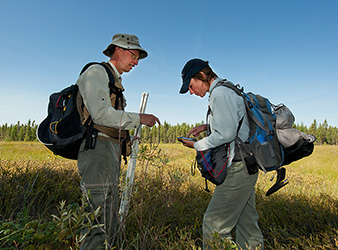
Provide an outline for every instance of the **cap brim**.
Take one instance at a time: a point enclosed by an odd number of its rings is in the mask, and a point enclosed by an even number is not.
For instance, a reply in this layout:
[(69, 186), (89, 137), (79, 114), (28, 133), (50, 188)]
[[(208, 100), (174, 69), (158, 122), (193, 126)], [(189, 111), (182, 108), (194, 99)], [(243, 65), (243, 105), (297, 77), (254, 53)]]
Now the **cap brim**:
[(184, 80), (181, 88), (179, 93), (183, 94), (187, 93), (189, 89), (189, 85), (191, 80), (191, 78), (186, 79)]

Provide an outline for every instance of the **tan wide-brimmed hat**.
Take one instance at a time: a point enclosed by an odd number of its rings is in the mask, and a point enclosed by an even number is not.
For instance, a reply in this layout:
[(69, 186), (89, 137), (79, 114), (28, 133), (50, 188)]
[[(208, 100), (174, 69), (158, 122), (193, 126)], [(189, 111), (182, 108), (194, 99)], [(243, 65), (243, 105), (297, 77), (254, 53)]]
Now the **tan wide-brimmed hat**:
[(126, 34), (116, 34), (113, 36), (112, 43), (108, 45), (108, 47), (102, 53), (109, 57), (111, 56), (111, 50), (113, 46), (117, 46), (123, 48), (123, 49), (138, 50), (140, 51), (139, 58), (140, 59), (146, 58), (148, 55), (148, 53), (140, 46), (138, 37), (134, 35)]

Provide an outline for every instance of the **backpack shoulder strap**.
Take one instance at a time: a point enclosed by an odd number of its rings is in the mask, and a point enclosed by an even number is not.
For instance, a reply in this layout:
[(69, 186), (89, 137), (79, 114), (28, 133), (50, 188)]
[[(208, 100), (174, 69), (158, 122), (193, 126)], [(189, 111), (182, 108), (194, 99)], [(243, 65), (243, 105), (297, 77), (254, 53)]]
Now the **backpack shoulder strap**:
[[(243, 95), (244, 88), (239, 85), (240, 84), (235, 85), (235, 84), (231, 82), (226, 79), (221, 80), (223, 81), (218, 82), (214, 88), (213, 89), (219, 86), (224, 86), (229, 88), (233, 90), (237, 94), (240, 96), (244, 96)], [(211, 90), (210, 94), (211, 94), (213, 90)]]
[[(210, 91), (210, 96), (213, 90), (213, 89), (219, 86), (224, 86), (229, 88), (233, 90), (235, 93), (244, 98), (243, 93), (244, 90), (242, 86), (242, 89), (238, 84), (236, 85), (226, 79), (221, 80), (223, 81), (218, 82), (214, 88)], [(239, 122), (239, 123), (237, 127), (237, 134), (236, 139), (238, 136), (238, 134), (244, 119), (245, 113)], [(209, 105), (206, 117), (206, 123), (208, 123), (208, 120), (209, 116), (212, 112)], [(210, 131), (209, 132), (210, 134)]]
[[(124, 90), (116, 86), (114, 81), (114, 77), (112, 71), (113, 73), (113, 69), (109, 63), (102, 62), (101, 64), (106, 70), (110, 79), (113, 79), (113, 81), (110, 80), (109, 86), (110, 94), (110, 95), (114, 94), (116, 97), (114, 107), (116, 109), (118, 109), (119, 105), (122, 101), (123, 97), (123, 92)], [(123, 106), (122, 109), (123, 111)]]
[(80, 75), (84, 73), (89, 67), (93, 65), (98, 64), (104, 67), (108, 75), (109, 79), (109, 87), (114, 86), (116, 89), (115, 84), (115, 82), (114, 77), (111, 71), (107, 65), (103, 62), (102, 63), (96, 62), (91, 62), (87, 64), (86, 64), (82, 69), (80, 73)]
[[(253, 94), (248, 94), (244, 93), (244, 88), (237, 84), (238, 85), (236, 85), (231, 82), (225, 79), (221, 81), (214, 87), (223, 86), (227, 87), (231, 89), (236, 93), (243, 98), (246, 108), (248, 116), (262, 129), (267, 132), (268, 130), (269, 132), (269, 126), (267, 120), (267, 119), (260, 109), (257, 107), (255, 102), (252, 98)], [(260, 122), (252, 113), (252, 112), (253, 107), (257, 112), (259, 112), (263, 120), (264, 118), (264, 123)]]
[[(212, 92), (216, 87), (223, 86), (227, 87), (231, 89), (238, 95), (244, 99), (244, 103), (245, 103), (245, 99), (243, 93), (244, 93), (244, 89), (242, 86), (241, 88), (239, 84), (235, 84), (231, 82), (226, 79), (224, 79), (222, 80), (216, 84), (216, 85), (210, 92), (210, 96)], [(237, 130), (237, 134), (239, 130), (243, 120), (244, 117), (244, 115), (240, 121), (239, 126)], [(207, 117), (210, 113), (210, 112), (208, 109), (208, 112)]]
[(121, 99), (122, 99), (123, 93), (122, 95), (123, 90), (119, 88), (115, 85), (115, 82), (111, 67), (110, 65), (104, 62), (101, 63), (97, 62), (90, 62), (84, 66), (80, 73), (80, 75), (84, 73), (89, 67), (93, 65), (98, 64), (105, 68), (106, 71), (108, 75), (109, 81), (108, 86), (110, 91), (110, 95), (114, 94), (116, 96), (114, 108), (117, 109)]
[(103, 62), (99, 64), (104, 67), (108, 75), (109, 79), (109, 88), (111, 89), (115, 89), (113, 90), (119, 89), (119, 88), (115, 86), (115, 81), (114, 76), (112, 72), (113, 71), (112, 67), (107, 63)]

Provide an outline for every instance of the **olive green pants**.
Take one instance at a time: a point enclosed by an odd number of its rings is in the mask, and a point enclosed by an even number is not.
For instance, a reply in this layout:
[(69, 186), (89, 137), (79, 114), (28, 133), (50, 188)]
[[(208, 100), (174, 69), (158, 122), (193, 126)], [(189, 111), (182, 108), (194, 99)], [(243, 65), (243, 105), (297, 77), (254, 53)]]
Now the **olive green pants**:
[[(100, 206), (100, 214), (97, 219), (99, 224), (103, 224), (103, 226), (97, 228), (91, 229), (81, 246), (81, 249), (85, 250), (98, 249), (105, 249), (104, 245), (106, 240), (110, 247), (113, 245), (118, 227), (118, 189), (120, 166), (120, 153), (119, 144), (115, 143), (108, 139), (102, 140), (97, 139), (95, 149), (83, 150), (85, 141), (81, 144), (78, 160), (78, 168), (81, 179), (81, 187), (85, 193), (89, 193), (89, 206), (87, 207), (87, 211), (94, 211)], [(82, 231), (82, 235), (84, 235), (89, 231), (86, 229)]]
[(255, 186), (259, 173), (252, 175), (247, 174), (245, 165), (241, 162), (233, 162), (231, 166), (228, 169), (227, 177), (223, 183), (215, 188), (214, 192), (203, 218), (203, 233), (204, 241), (203, 248), (208, 250), (208, 245), (207, 241), (212, 239), (214, 233), (218, 233), (221, 238), (226, 238), (232, 241), (231, 230), (236, 227), (236, 243), (243, 249), (263, 249), (263, 236), (258, 224), (258, 219), (259, 217), (255, 207)]

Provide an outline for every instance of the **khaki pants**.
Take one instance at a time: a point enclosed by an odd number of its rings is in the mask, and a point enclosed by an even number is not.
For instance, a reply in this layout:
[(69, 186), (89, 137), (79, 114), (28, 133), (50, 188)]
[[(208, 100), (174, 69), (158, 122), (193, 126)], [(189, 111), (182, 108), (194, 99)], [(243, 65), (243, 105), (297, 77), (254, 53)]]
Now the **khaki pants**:
[(255, 191), (254, 187), (258, 177), (258, 173), (253, 175), (247, 174), (244, 164), (241, 162), (233, 162), (231, 166), (229, 167), (227, 176), (224, 182), (220, 185), (216, 187), (203, 219), (203, 236), (206, 240), (204, 240), (203, 248), (208, 249), (206, 241), (212, 239), (212, 235), (216, 232), (223, 238), (232, 239), (230, 232), (234, 228), (236, 227), (236, 242), (242, 249), (263, 249), (263, 236), (258, 225), (258, 214), (255, 207)]
[[(95, 149), (83, 150), (85, 141), (81, 144), (78, 160), (78, 167), (81, 178), (81, 186), (85, 192), (89, 191), (90, 203), (88, 210), (91, 211), (95, 211), (99, 206), (101, 214), (98, 218), (99, 223), (105, 225), (91, 230), (81, 246), (81, 249), (88, 250), (95, 249), (105, 249), (104, 245), (105, 239), (112, 247), (118, 226), (118, 189), (120, 166), (120, 153), (119, 144), (115, 143), (108, 139), (104, 140), (97, 140)], [(87, 229), (82, 232), (82, 236), (89, 231)]]

